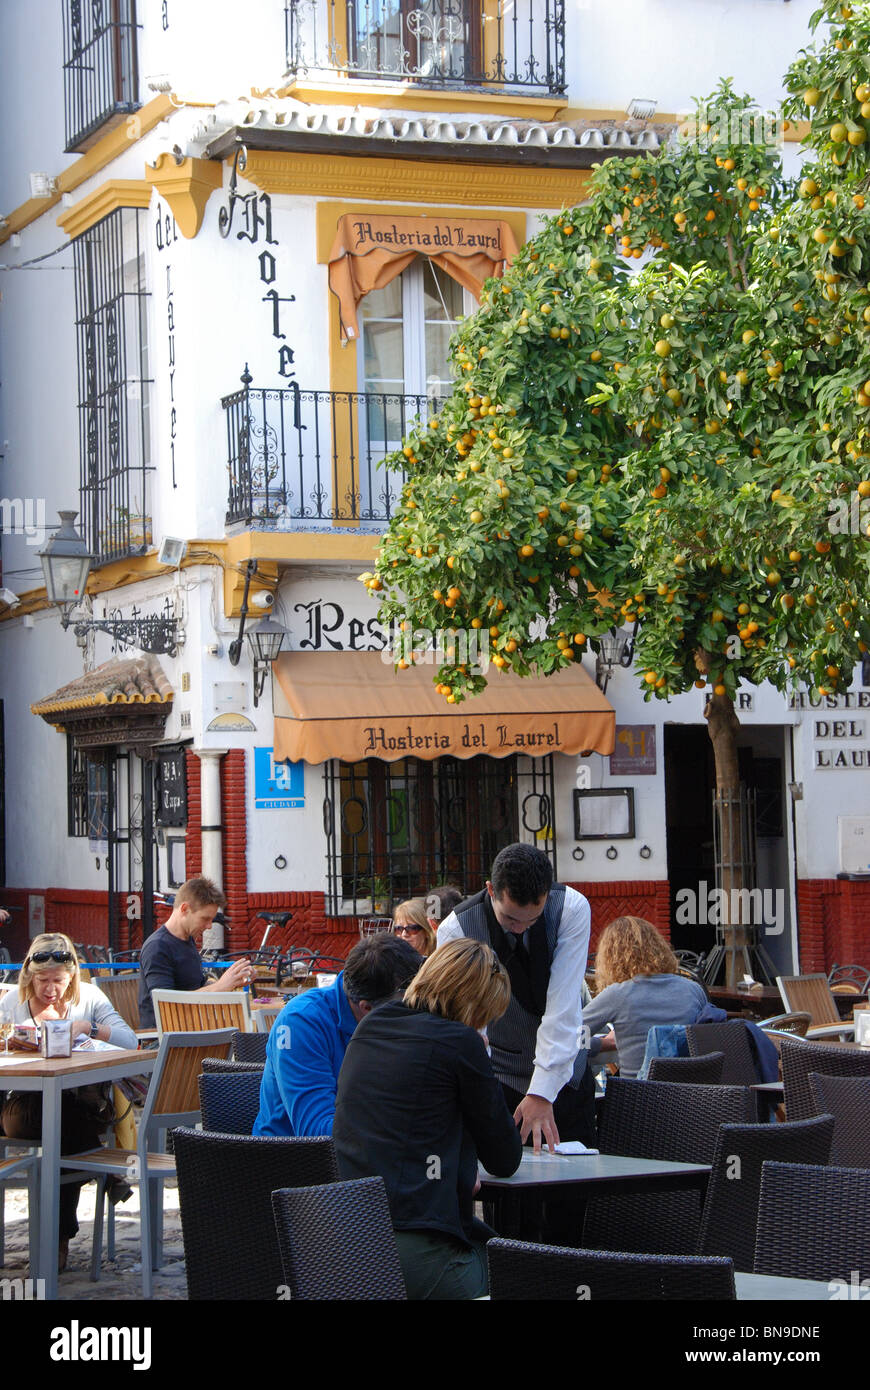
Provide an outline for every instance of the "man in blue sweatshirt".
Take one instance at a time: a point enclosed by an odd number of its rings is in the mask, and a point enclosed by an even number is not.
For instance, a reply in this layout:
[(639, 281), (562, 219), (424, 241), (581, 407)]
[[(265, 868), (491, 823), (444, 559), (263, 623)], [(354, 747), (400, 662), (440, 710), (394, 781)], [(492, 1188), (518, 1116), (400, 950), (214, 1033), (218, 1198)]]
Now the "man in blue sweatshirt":
[(338, 1077), (347, 1046), (359, 1020), (376, 1005), (404, 991), (422, 964), (422, 958), (406, 941), (386, 932), (364, 939), (349, 952), (344, 969), (331, 987), (308, 990), (291, 999), (276, 1019), (269, 1035), (266, 1064), (260, 1094), (260, 1110), (252, 1133), (279, 1136), (332, 1135)]

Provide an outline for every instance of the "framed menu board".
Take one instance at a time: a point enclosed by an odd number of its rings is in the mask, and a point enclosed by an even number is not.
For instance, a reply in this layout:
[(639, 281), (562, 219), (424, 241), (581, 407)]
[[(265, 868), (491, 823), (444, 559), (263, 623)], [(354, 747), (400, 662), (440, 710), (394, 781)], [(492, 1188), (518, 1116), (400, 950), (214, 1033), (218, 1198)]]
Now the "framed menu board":
[(187, 824), (187, 795), (185, 751), (183, 747), (158, 749), (156, 773), (156, 795), (155, 820), (158, 825), (167, 826), (182, 826)]

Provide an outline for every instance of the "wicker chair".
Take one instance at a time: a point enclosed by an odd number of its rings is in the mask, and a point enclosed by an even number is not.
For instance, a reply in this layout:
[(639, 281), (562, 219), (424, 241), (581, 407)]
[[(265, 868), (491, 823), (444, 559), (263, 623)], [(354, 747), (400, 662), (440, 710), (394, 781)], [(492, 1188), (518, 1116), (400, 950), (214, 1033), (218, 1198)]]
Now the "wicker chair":
[(786, 1116), (789, 1121), (806, 1119), (816, 1115), (816, 1106), (809, 1080), (811, 1071), (827, 1076), (870, 1077), (870, 1053), (794, 1038), (784, 1038), (780, 1047)]
[(275, 1300), (284, 1281), (272, 1210), (271, 1193), (289, 1180), (301, 1185), (329, 1182), (338, 1177), (333, 1142), (327, 1137), (281, 1138), (262, 1136), (229, 1136), (183, 1128), (173, 1132), (189, 1299), (194, 1300)]
[(759, 1021), (758, 1026), (766, 1032), (774, 1032), (778, 1034), (787, 1034), (804, 1037), (811, 1024), (811, 1014), (804, 1012), (792, 1012), (776, 1015)]
[(257, 1032), (239, 1032), (234, 1035), (232, 1054), (233, 1060), (237, 1062), (255, 1062), (261, 1064), (265, 1064), (267, 1052), (268, 1034)]
[(756, 1226), (762, 1166), (766, 1160), (808, 1164), (828, 1164), (834, 1126), (830, 1114), (816, 1119), (786, 1124), (722, 1125), (719, 1132), (701, 1223), (698, 1254), (729, 1256), (738, 1271), (753, 1272)]
[(265, 1067), (265, 1063), (252, 1061), (241, 1061), (217, 1059), (207, 1059), (203, 1062), (202, 1073), (208, 1073), (237, 1074), (242, 1072), (255, 1073), (262, 1077)]
[(831, 1114), (834, 1118), (834, 1131), (830, 1162), (836, 1166), (870, 1168), (870, 1077), (845, 1077), (825, 1075), (811, 1072), (808, 1079), (818, 1112)]
[[(754, 1272), (823, 1281), (870, 1278), (870, 1223), (866, 1220), (870, 1204), (870, 1169), (811, 1166), (765, 1162), (762, 1173)], [(842, 1296), (849, 1298), (851, 1289)]]
[(496, 1238), (487, 1244), (491, 1300), (578, 1302), (579, 1296), (595, 1302), (675, 1299), (691, 1301), (733, 1300), (735, 1296), (733, 1265), (729, 1259), (605, 1252), (540, 1245)]
[[(692, 1085), (615, 1078), (608, 1083), (599, 1118), (599, 1147), (602, 1153), (696, 1163), (711, 1164), (721, 1123), (750, 1123), (755, 1115), (750, 1093), (744, 1087)], [(582, 1240), (584, 1247), (663, 1254), (695, 1254), (700, 1230), (700, 1206), (696, 1193), (665, 1192), (657, 1194), (632, 1194), (589, 1198)]]
[(204, 1073), (199, 1076), (199, 1091), (203, 1129), (211, 1133), (251, 1136), (260, 1107), (260, 1094), (262, 1073), (245, 1070), (233, 1073)]
[(725, 1057), (722, 1073), (722, 1084), (733, 1086), (751, 1086), (758, 1080), (746, 1029), (742, 1020), (732, 1020), (724, 1023), (693, 1024), (686, 1027), (686, 1035), (690, 1056), (695, 1057), (706, 1055), (714, 1051), (721, 1051)]
[(327, 1301), (382, 1300), (406, 1300), (406, 1292), (396, 1247), (383, 1178), (377, 1176), (311, 1188), (291, 1188), (273, 1192), (272, 1201), (285, 1282), (292, 1298)]
[(721, 1083), (724, 1061), (724, 1053), (715, 1052), (696, 1057), (656, 1057), (651, 1060), (649, 1069), (648, 1080), (655, 1081), (689, 1083), (704, 1085), (717, 1085)]

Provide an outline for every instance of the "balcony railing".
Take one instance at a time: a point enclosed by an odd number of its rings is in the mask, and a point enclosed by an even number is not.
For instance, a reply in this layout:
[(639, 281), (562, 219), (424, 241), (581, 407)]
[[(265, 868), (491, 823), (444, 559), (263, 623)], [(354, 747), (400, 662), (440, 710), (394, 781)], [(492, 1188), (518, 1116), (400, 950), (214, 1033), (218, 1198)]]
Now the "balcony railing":
[(565, 0), (422, 0), (414, 5), (411, 0), (285, 0), (286, 64), (288, 77), (340, 76), (374, 80), (410, 82), (426, 88), (494, 88), (514, 94), (561, 93), (565, 91)]
[(87, 148), (108, 120), (116, 121), (139, 109), (138, 84), (136, 0), (64, 0), (64, 84), (66, 152), (76, 152)]
[(379, 468), (380, 460), (398, 448), (417, 417), (425, 419), (439, 408), (443, 398), (417, 393), (308, 391), (294, 385), (279, 389), (253, 388), (247, 369), (242, 377), (242, 389), (221, 399), (226, 421), (229, 486), (227, 524), (248, 523), (279, 530), (324, 523), (387, 525), (395, 512), (404, 482), (404, 471)]

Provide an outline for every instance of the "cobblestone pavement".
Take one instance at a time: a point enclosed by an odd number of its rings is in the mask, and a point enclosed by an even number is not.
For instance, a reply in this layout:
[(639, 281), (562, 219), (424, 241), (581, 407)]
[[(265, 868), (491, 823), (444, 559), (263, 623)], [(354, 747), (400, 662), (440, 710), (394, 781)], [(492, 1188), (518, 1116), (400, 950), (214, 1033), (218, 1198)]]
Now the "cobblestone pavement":
[[(106, 1233), (104, 1228), (103, 1255), (100, 1281), (90, 1282), (89, 1271), (96, 1185), (89, 1183), (83, 1187), (78, 1209), (79, 1233), (70, 1244), (67, 1268), (59, 1277), (58, 1297), (60, 1301), (107, 1300), (142, 1300), (139, 1236), (139, 1191), (136, 1185), (132, 1198), (115, 1208), (116, 1254), (112, 1262), (105, 1259)], [(177, 1188), (168, 1181), (164, 1187), (164, 1266), (154, 1276), (153, 1300), (186, 1300), (187, 1292)], [(25, 1190), (13, 1189), (6, 1193), (5, 1220), (5, 1258), (0, 1277), (25, 1278), (28, 1274), (28, 1241), (27, 1198)]]

